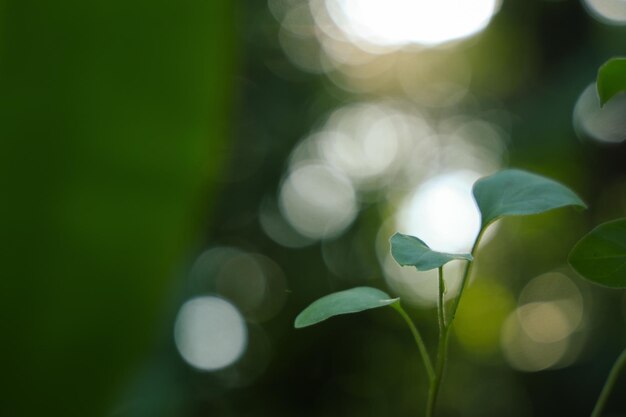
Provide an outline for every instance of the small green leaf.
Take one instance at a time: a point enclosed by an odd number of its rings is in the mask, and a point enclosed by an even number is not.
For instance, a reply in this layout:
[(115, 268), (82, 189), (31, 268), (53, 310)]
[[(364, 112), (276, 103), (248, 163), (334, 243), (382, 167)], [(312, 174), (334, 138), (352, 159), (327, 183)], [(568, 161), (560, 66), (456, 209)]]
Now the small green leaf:
[(603, 105), (618, 93), (626, 91), (626, 58), (614, 58), (609, 60), (598, 69), (597, 88), (601, 105)]
[(358, 312), (390, 305), (399, 301), (399, 298), (392, 298), (384, 292), (374, 288), (368, 287), (357, 287), (351, 289), (330, 294), (319, 299), (314, 302), (305, 309), (297, 316), (294, 324), (295, 328), (301, 328), (316, 324), (333, 316)]
[(594, 229), (577, 243), (571, 252), (569, 258), (570, 265), (583, 277), (597, 284), (615, 288), (626, 288), (626, 218), (616, 220), (602, 224)]
[(483, 229), (491, 223), (504, 216), (537, 214), (565, 206), (575, 206), (586, 208), (585, 204), (573, 191), (556, 181), (524, 171), (515, 169), (508, 169), (478, 180), (473, 187), (473, 194), (481, 213), (482, 219), (481, 229)]
[(455, 259), (471, 261), (473, 257), (469, 254), (452, 254), (434, 251), (429, 248), (422, 240), (412, 236), (396, 233), (390, 238), (392, 256), (400, 266), (413, 266), (419, 270), (424, 271), (438, 268)]

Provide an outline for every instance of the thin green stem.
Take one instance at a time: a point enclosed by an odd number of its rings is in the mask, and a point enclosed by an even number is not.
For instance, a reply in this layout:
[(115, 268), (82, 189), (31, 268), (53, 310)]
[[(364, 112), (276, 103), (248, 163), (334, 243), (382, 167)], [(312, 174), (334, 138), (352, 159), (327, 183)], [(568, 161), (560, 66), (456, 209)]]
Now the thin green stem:
[(434, 412), (446, 365), (447, 359), (447, 350), (449, 334), (449, 324), (446, 324), (445, 315), (445, 301), (444, 297), (446, 292), (443, 271), (443, 266), (438, 269), (439, 281), (439, 289), (437, 311), (438, 309), (439, 334), (439, 338), (435, 378), (431, 382), (429, 390), (426, 413), (426, 417), (432, 417)]
[(402, 307), (399, 302), (392, 304), (392, 307), (400, 314), (407, 324), (413, 336), (416, 343), (426, 370), (430, 383), (435, 377), (435, 372), (429, 355), (422, 338), (417, 328), (410, 317)]
[[(452, 326), (464, 291), (468, 284), (472, 269), (473, 261), (468, 261), (465, 267), (462, 279), (459, 293), (452, 305), (452, 307), (447, 323), (445, 316), (445, 282), (443, 274), (443, 267), (439, 267), (439, 288), (438, 309), (439, 331), (439, 338), (437, 360), (435, 371), (435, 378), (431, 381), (427, 405), (426, 417), (432, 417), (434, 413), (435, 408), (447, 362), (448, 343), (450, 332)], [(480, 241), (487, 227), (482, 227), (473, 245), (471, 252), (472, 257), (475, 257)]]
[(626, 350), (624, 350), (618, 358), (612, 368), (591, 415), (591, 417), (600, 417), (606, 402), (609, 397), (617, 379), (621, 371), (626, 365)]
[[(453, 303), (449, 321), (448, 326), (451, 326), (454, 321), (463, 293), (468, 284), (474, 262), (475, 261), (468, 261), (466, 264), (458, 296), (457, 296), (455, 301)], [(480, 242), (488, 226), (484, 226), (480, 231), (472, 247), (471, 252), (472, 258), (475, 258)]]
[(446, 327), (445, 310), (445, 302), (444, 298), (446, 291), (446, 285), (444, 279), (443, 270), (443, 266), (438, 268), (438, 273), (439, 283), (438, 287), (439, 291), (438, 304), (438, 317), (439, 327), (440, 333), (444, 331)]

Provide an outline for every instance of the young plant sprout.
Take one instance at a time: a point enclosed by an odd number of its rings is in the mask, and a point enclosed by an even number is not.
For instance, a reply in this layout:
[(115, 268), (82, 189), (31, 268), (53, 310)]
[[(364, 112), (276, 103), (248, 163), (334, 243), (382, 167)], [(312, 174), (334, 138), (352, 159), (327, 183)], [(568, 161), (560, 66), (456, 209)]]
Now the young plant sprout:
[[(449, 335), (464, 291), (468, 284), (475, 256), (482, 238), (489, 225), (503, 217), (536, 214), (567, 206), (587, 207), (582, 200), (573, 192), (562, 184), (544, 177), (517, 169), (508, 169), (478, 180), (473, 187), (473, 194), (481, 214), (481, 228), (469, 254), (453, 254), (433, 251), (419, 238), (398, 233), (391, 237), (391, 254), (398, 264), (405, 266), (411, 266), (421, 271), (438, 269), (438, 281), (439, 287), (437, 312), (439, 327), (439, 334), (436, 361), (434, 365), (421, 336), (412, 319), (402, 307), (400, 298), (393, 298), (384, 292), (374, 288), (360, 287), (347, 290), (328, 295), (317, 300), (299, 314), (295, 321), (295, 328), (301, 328), (315, 324), (334, 316), (389, 306), (399, 313), (407, 324), (414, 338), (428, 377), (429, 389), (425, 416), (430, 417), (434, 415), (437, 400), (446, 367)], [(466, 262), (459, 294), (452, 302), (450, 308), (446, 308), (444, 297), (446, 290), (443, 266), (453, 260), (460, 260)]]

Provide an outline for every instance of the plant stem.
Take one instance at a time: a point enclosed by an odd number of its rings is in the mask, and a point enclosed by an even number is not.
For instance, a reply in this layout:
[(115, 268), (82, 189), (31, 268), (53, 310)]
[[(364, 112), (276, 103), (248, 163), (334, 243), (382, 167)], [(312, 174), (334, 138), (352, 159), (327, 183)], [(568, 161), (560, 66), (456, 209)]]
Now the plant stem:
[[(468, 284), (474, 262), (473, 260), (467, 262), (464, 272), (458, 296), (453, 304), (449, 322), (447, 326), (451, 326), (456, 316), (457, 311), (464, 291)], [(480, 229), (480, 231), (472, 247), (471, 252), (472, 257), (475, 258), (478, 247), (481, 240), (486, 230), (487, 226)]]
[(429, 393), (426, 412), (426, 417), (432, 417), (435, 407), (441, 384), (447, 360), (447, 349), (449, 333), (449, 326), (446, 322), (445, 317), (445, 284), (443, 272), (443, 267), (439, 267), (438, 273), (439, 279), (439, 292), (437, 309), (438, 311), (439, 333), (439, 338), (437, 358), (435, 378), (431, 382), (429, 389)]
[[(473, 260), (467, 262), (464, 272), (459, 293), (454, 302), (447, 323), (445, 317), (445, 302), (444, 298), (445, 292), (445, 282), (443, 274), (443, 267), (439, 267), (439, 288), (438, 309), (439, 331), (439, 338), (435, 378), (431, 380), (426, 412), (426, 417), (432, 417), (434, 412), (447, 361), (448, 342), (451, 328), (453, 324), (463, 292), (468, 284), (472, 269), (473, 264)], [(487, 227), (482, 227), (472, 247), (471, 252), (472, 257), (475, 257), (480, 241)]]
[(618, 377), (620, 372), (626, 365), (626, 350), (624, 350), (618, 358), (612, 368), (595, 406), (592, 412), (591, 417), (600, 417), (605, 404), (608, 399)]
[(428, 375), (429, 381), (432, 384), (433, 379), (435, 378), (435, 374), (433, 366), (429, 355), (422, 338), (418, 330), (410, 317), (402, 307), (399, 302), (392, 304), (392, 307), (400, 314), (407, 324), (413, 336), (418, 348)]
[(438, 315), (439, 329), (440, 333), (444, 331), (446, 327), (445, 312), (445, 302), (444, 298), (446, 291), (446, 285), (444, 279), (443, 270), (443, 266), (438, 268), (438, 273), (439, 283), (438, 287), (439, 291), (438, 304)]

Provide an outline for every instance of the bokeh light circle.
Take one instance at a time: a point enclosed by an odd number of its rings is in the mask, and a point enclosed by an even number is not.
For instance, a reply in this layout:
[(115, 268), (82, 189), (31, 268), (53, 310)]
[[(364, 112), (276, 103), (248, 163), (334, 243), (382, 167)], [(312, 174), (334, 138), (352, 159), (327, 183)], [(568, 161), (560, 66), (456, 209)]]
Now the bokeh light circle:
[(355, 41), (390, 47), (417, 44), (431, 46), (473, 35), (486, 27), (497, 10), (499, 5), (497, 0), (391, 0), (384, 1), (376, 0), (327, 0), (326, 4), (334, 21), (352, 37)]
[(519, 316), (518, 312), (512, 312), (506, 320), (503, 326), (501, 338), (501, 344), (504, 356), (507, 361), (512, 367), (521, 371), (530, 372), (537, 372), (555, 366), (564, 356), (569, 346), (569, 339), (564, 339), (551, 343), (542, 343), (532, 339), (524, 330), (519, 320)]
[(323, 164), (305, 164), (294, 168), (283, 183), (280, 192), (279, 201), (280, 209), (287, 220), (295, 230), (306, 237), (317, 239), (334, 237), (341, 233), (344, 229), (350, 225), (356, 216), (358, 209), (355, 190), (350, 181), (339, 172)]
[(577, 285), (567, 276), (558, 272), (550, 272), (534, 278), (525, 286), (520, 295), (518, 308), (509, 315), (503, 327), (501, 346), (505, 357), (511, 366), (522, 371), (533, 372), (561, 366), (566, 366), (574, 361), (579, 353), (580, 338), (576, 336), (583, 320), (583, 297)]
[(213, 296), (202, 296), (191, 299), (184, 303), (178, 313), (175, 325), (174, 334), (176, 346), (183, 359), (192, 366), (200, 370), (212, 371), (224, 368), (236, 362), (245, 350), (247, 342), (247, 328), (243, 318), (237, 309), (229, 302), (221, 298)]
[(473, 183), (481, 176), (473, 171), (456, 171), (431, 178), (422, 184), (405, 202), (401, 208), (398, 219), (398, 230), (404, 233), (417, 236), (429, 245), (432, 249), (447, 252), (465, 252), (469, 251), (478, 233), (480, 225), (480, 214), (471, 192)]
[(580, 137), (589, 138), (605, 143), (620, 143), (626, 141), (626, 98), (626, 94), (619, 94), (615, 96), (603, 106), (601, 107), (595, 83), (591, 83), (583, 92), (580, 96), (575, 106), (573, 117), (575, 130)]
[(592, 16), (603, 23), (609, 24), (620, 25), (626, 24), (626, 0), (583, 0), (583, 4)]

